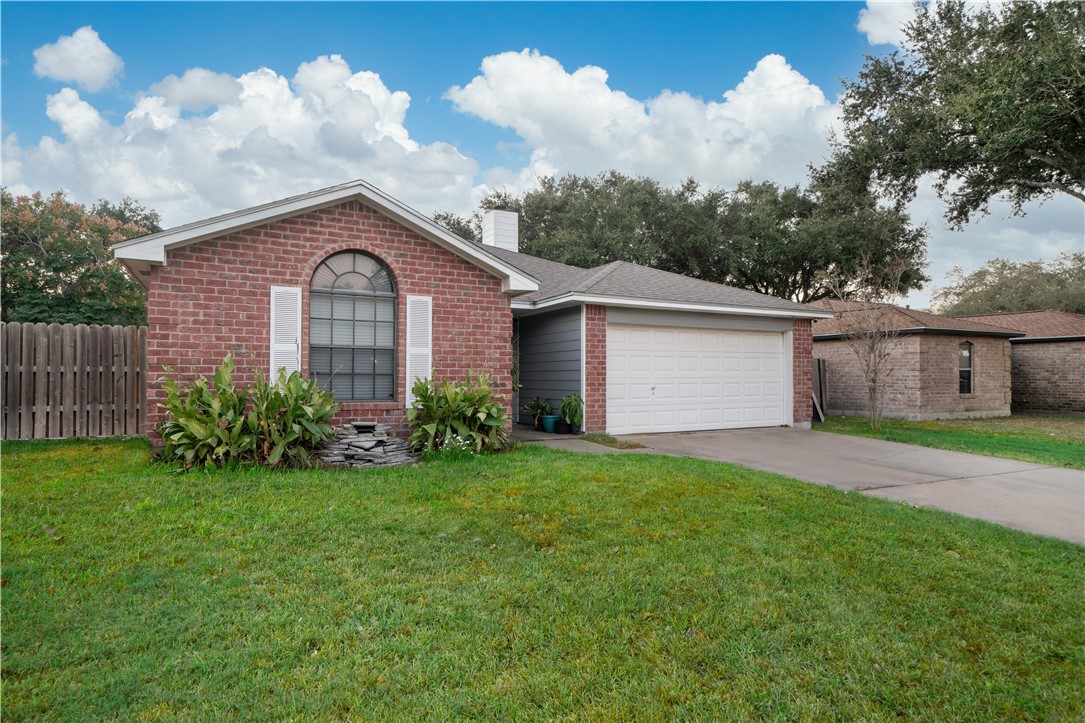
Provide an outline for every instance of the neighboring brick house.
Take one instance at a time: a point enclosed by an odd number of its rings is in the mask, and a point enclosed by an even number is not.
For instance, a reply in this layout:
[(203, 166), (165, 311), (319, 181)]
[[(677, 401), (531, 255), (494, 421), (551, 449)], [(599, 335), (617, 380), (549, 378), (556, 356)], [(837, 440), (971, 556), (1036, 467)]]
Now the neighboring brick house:
[(867, 389), (858, 359), (845, 340), (845, 334), (861, 327), (868, 318), (877, 320), (879, 327), (896, 331), (890, 365), (892, 371), (884, 387), (883, 417), (913, 420), (1003, 416), (1011, 414), (1011, 383), (1010, 338), (1021, 333), (977, 322), (959, 320), (888, 304), (874, 304), (874, 313), (864, 310), (864, 304), (825, 300), (812, 304), (836, 312), (835, 318), (814, 321), (813, 326), (813, 356), (827, 361), (825, 412), (832, 415), (863, 416), (869, 411)]
[(333, 391), (342, 408), (338, 418), (386, 422), (403, 433), (412, 382), (418, 377), (463, 378), (472, 370), (490, 373), (498, 391), (512, 398), (513, 338), (518, 337), (521, 394), (558, 400), (571, 393), (585, 398), (585, 429), (632, 432), (810, 424), (810, 322), (829, 313), (780, 299), (621, 262), (584, 270), (518, 253), (516, 214), (491, 212), (484, 221), (483, 244), (470, 243), (366, 183), (357, 181), (118, 243), (113, 251), (148, 292), (148, 428), (160, 424), (163, 390), (156, 381), (168, 365), (177, 379), (211, 373), (227, 353), (233, 354), (240, 383), (251, 382), (257, 373), (300, 370)]
[(1026, 335), (1011, 339), (1012, 378), (1012, 412), (1017, 413), (1085, 413), (1085, 316), (1053, 310), (957, 317), (1022, 332)]

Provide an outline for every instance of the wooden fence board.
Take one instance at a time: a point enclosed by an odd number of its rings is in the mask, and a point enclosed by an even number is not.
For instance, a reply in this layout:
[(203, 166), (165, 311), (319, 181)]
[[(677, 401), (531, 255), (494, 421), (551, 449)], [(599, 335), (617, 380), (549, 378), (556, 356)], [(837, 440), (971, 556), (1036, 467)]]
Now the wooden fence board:
[(78, 325), (74, 327), (75, 379), (75, 428), (74, 437), (87, 437), (87, 380), (89, 372), (86, 355), (87, 329), (86, 325)]
[(102, 325), (99, 329), (100, 345), (100, 351), (99, 364), (102, 381), (100, 399), (101, 421), (101, 436), (114, 436), (112, 415), (113, 387), (113, 375), (111, 366), (112, 360), (112, 327)]
[(48, 327), (45, 323), (34, 324), (35, 363), (33, 371), (35, 381), (34, 388), (34, 425), (33, 438), (46, 439), (48, 435), (47, 418), (48, 394), (48, 344), (49, 340)]
[(147, 434), (146, 422), (148, 417), (147, 392), (147, 327), (140, 327), (138, 345), (140, 355), (139, 366), (139, 384), (137, 397), (140, 411), (138, 427), (135, 434), (142, 435)]
[(4, 330), (2, 351), (4, 370), (6, 377), (4, 387), (4, 402), (2, 439), (8, 439), (18, 438), (19, 430), (20, 370), (19, 363), (21, 356), (21, 337), (18, 327), (10, 327)]
[(13, 323), (0, 323), (0, 367), (4, 376), (0, 381), (0, 439), (18, 439), (139, 435), (145, 433), (146, 407), (146, 328), (136, 327)]
[(123, 362), (124, 350), (124, 342), (123, 327), (116, 326), (112, 328), (113, 352), (111, 361), (113, 377), (113, 402), (112, 406), (113, 428), (113, 435), (124, 435), (124, 417), (123, 413), (124, 401), (124, 366)]
[(34, 390), (33, 384), (34, 376), (33, 370), (35, 357), (34, 350), (35, 330), (33, 325), (29, 324), (15, 325), (20, 327), (21, 343), (20, 372), (20, 418), (19, 439), (28, 440), (33, 438), (34, 429), (33, 424)]
[(124, 361), (125, 373), (125, 434), (131, 436), (137, 434), (138, 418), (137, 397), (139, 388), (136, 366), (139, 362), (138, 337), (138, 329), (134, 326), (124, 327), (125, 349)]
[(55, 439), (60, 437), (61, 429), (60, 423), (62, 400), (61, 367), (62, 358), (61, 351), (62, 346), (61, 325), (55, 323), (48, 325), (48, 337), (49, 341), (48, 354), (48, 437)]
[(76, 371), (75, 366), (75, 325), (67, 324), (62, 327), (62, 400), (63, 406), (61, 414), (61, 437), (68, 438), (74, 436)]

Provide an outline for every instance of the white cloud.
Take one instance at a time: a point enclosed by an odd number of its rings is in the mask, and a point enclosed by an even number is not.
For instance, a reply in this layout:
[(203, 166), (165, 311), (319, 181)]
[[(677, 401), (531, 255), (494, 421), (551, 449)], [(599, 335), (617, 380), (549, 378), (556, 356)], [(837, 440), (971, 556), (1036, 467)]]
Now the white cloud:
[(555, 59), (531, 50), (491, 55), (483, 60), (481, 74), (464, 86), (455, 86), (446, 93), (456, 109), (515, 131), (531, 150), (529, 166), (516, 172), (502, 168), (487, 180), (501, 180), (515, 189), (559, 168), (562, 172), (594, 173), (610, 169), (652, 177), (670, 185), (692, 176), (709, 185), (731, 185), (744, 178), (771, 179), (792, 184), (805, 178), (805, 164), (826, 152), (825, 132), (837, 119), (837, 109), (824, 94), (778, 55), (764, 56), (736, 88), (725, 92), (721, 101), (706, 101), (684, 92), (664, 91), (654, 98), (639, 100), (610, 87), (606, 70), (588, 65), (570, 73)]
[(857, 27), (859, 31), (865, 33), (871, 45), (887, 44), (901, 46), (905, 38), (902, 28), (916, 16), (913, 0), (867, 0), (866, 7), (860, 11)]
[(123, 68), (123, 60), (105, 44), (91, 26), (84, 26), (69, 36), (62, 36), (55, 43), (43, 45), (32, 52), (35, 59), (34, 71), (37, 76), (64, 82), (71, 82), (90, 92), (101, 91)]
[[(161, 213), (165, 224), (176, 225), (361, 177), (425, 212), (441, 207), (467, 212), (473, 207), (472, 185), (479, 167), (446, 143), (420, 144), (412, 138), (404, 125), (411, 98), (406, 93), (388, 89), (374, 72), (353, 73), (341, 56), (324, 56), (300, 66), (292, 80), (264, 67), (235, 78), (205, 71), (164, 79), (138, 99), (119, 124), (111, 123), (69, 87), (47, 98), (46, 114), (60, 126), (60, 137), (44, 137), (35, 146), (21, 147), (13, 134), (4, 141), (3, 183), (15, 188), (67, 189), (75, 200), (118, 199), (127, 194)], [(180, 110), (205, 102), (215, 104), (203, 113), (183, 115)], [(236, 84), (237, 92), (224, 93), (229, 83)]]
[(224, 105), (237, 99), (242, 89), (241, 85), (233, 76), (213, 72), (203, 68), (190, 68), (180, 78), (175, 75), (170, 75), (150, 87), (151, 94), (162, 98), (174, 105), (186, 110), (198, 111), (213, 105)]

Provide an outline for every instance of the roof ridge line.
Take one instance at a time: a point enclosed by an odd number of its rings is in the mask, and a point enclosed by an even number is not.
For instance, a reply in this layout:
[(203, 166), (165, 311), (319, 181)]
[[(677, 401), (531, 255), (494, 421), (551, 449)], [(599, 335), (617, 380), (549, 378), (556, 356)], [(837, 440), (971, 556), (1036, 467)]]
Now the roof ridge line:
[(586, 292), (603, 280), (612, 273), (622, 264), (627, 262), (619, 260), (615, 260), (601, 266), (591, 269), (592, 274), (582, 291)]

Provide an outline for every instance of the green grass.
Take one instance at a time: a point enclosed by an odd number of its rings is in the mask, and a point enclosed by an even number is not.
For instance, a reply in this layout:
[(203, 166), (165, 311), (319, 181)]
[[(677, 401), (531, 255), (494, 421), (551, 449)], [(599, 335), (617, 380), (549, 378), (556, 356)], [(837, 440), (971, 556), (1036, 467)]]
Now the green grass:
[(1014, 415), (1009, 417), (984, 419), (923, 421), (919, 422), (883, 419), (878, 433), (871, 432), (867, 418), (851, 417), (829, 417), (824, 424), (814, 424), (815, 430), (875, 438), (930, 447), (1019, 460), (1054, 466), (1085, 469), (1085, 416)]
[(6, 720), (159, 719), (564, 719), (1079, 720), (1085, 715), (1085, 628), (1080, 624), (1085, 548), (939, 512), (865, 497), (724, 464), (652, 455), (575, 455), (530, 445), (512, 454), (375, 471), (233, 472), (179, 475), (149, 464), (141, 441), (5, 443), (3, 478), (3, 715)]

